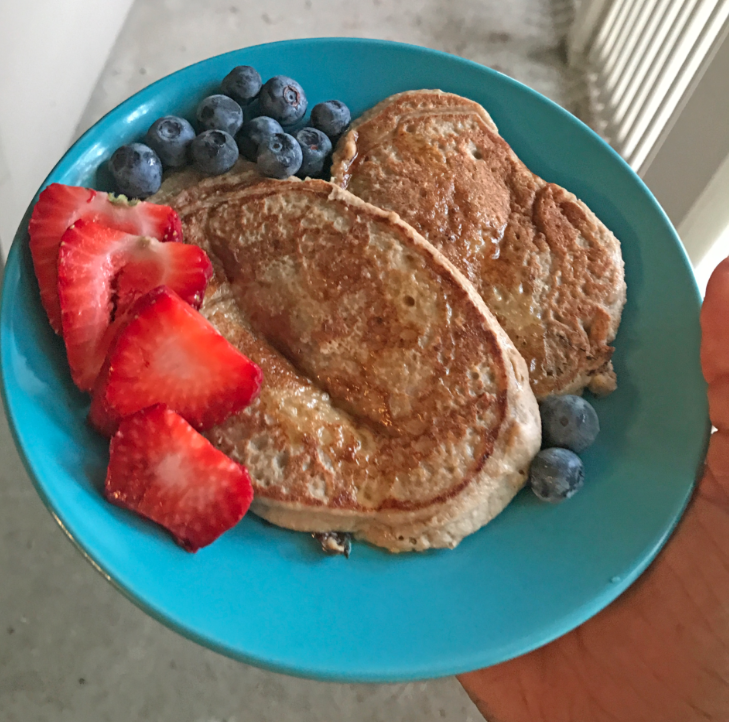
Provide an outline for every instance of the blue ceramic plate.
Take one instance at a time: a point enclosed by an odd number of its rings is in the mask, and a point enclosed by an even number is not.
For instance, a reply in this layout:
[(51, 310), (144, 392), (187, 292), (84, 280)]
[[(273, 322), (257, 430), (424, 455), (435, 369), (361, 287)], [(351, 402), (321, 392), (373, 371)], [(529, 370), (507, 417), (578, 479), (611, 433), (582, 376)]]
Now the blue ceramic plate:
[(26, 221), (19, 230), (6, 267), (1, 310), (3, 392), (15, 439), (42, 498), (67, 534), (102, 574), (144, 610), (180, 633), (226, 655), (278, 671), (330, 680), (395, 681), (436, 677), (491, 665), (531, 650), (576, 627), (617, 597), (643, 571), (669, 535), (688, 501), (707, 438), (707, 410), (699, 363), (699, 298), (688, 261), (670, 224), (649, 191), (621, 159), (591, 131), (555, 104), (511, 79), (476, 64), (430, 50), (386, 42), (328, 39), (262, 45), (206, 60), (163, 79), (127, 100), (88, 131), (61, 160), (46, 181), (106, 188), (100, 167), (117, 146), (141, 137), (154, 119), (169, 112), (191, 116), (198, 99), (213, 91), (233, 65), (253, 64), (265, 78), (278, 74), (295, 75), (307, 92), (310, 105), (331, 98), (343, 98), (356, 116), (390, 94), (415, 88), (439, 88), (472, 98), (487, 107), (508, 143), (534, 172), (571, 190), (588, 203), (623, 243), (629, 299), (615, 346), (619, 391), (596, 403), (603, 429), (598, 441), (584, 456), (588, 483), (576, 497), (560, 506), (544, 505), (525, 490), (499, 518), (452, 550), (394, 555), (358, 543), (351, 559), (324, 557), (309, 536), (267, 526), (251, 515), (214, 544), (193, 556), (181, 550), (160, 529), (106, 503), (101, 493), (107, 460), (107, 443), (84, 425), (88, 401), (71, 383), (61, 340), (52, 334), (41, 307), (28, 249)]

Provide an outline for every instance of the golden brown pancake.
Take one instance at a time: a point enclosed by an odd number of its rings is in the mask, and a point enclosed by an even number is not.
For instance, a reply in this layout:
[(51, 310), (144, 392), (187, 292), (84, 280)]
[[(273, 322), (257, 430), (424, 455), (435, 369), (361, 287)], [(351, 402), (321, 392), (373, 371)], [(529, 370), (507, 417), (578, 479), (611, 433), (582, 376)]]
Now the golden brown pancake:
[(473, 284), (527, 362), (533, 390), (539, 399), (552, 394), (580, 392), (585, 386), (599, 394), (609, 393), (617, 386), (611, 358), (626, 292), (620, 243), (588, 207), (568, 191), (531, 173), (504, 141), (487, 112), (479, 104), (456, 95), (430, 90), (406, 92), (390, 97), (359, 118), (337, 145), (332, 168), (332, 181), (373, 205), (395, 212), (439, 250)]
[[(521, 488), (540, 443), (539, 414), (523, 360), (472, 287), (447, 260), (411, 228), (397, 218), (324, 181), (263, 181), (250, 171), (202, 181), (174, 196), (168, 190), (159, 196), (180, 212), (185, 240), (205, 248), (217, 269), (201, 310), (219, 331), (263, 369), (264, 381), (259, 399), (249, 408), (207, 434), (215, 445), (249, 469), (254, 485), (253, 512), (278, 525), (307, 532), (344, 531), (395, 552), (453, 546), (497, 515)], [(188, 175), (172, 192), (194, 179)]]

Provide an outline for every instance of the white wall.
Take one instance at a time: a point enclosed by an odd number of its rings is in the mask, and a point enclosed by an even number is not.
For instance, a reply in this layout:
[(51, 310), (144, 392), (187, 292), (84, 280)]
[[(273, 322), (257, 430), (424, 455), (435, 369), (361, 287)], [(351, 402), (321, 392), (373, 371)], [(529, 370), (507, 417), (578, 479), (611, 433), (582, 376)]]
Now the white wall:
[(0, 0), (0, 242), (2, 257), (6, 256), (20, 220), (39, 185), (67, 148), (94, 86), (134, 0)]
[(696, 80), (687, 101), (678, 109), (673, 123), (667, 128), (643, 177), (676, 226), (695, 270), (698, 285), (703, 294), (712, 270), (729, 254), (729, 95), (729, 20)]
[[(641, 175), (677, 228), (683, 227), (689, 214), (699, 203), (703, 217), (715, 214), (726, 223), (729, 219), (725, 211), (727, 204), (721, 195), (713, 194), (703, 198), (712, 180), (729, 157), (729, 52), (729, 21), (717, 40), (712, 51), (707, 57), (682, 103), (676, 111), (641, 171)], [(709, 250), (723, 227), (712, 237), (694, 234), (682, 235), (682, 239), (693, 262), (697, 264)]]
[(701, 195), (690, 210), (678, 228), (678, 232), (688, 252), (695, 269), (697, 282), (702, 293), (704, 292), (711, 273), (716, 266), (729, 255), (729, 155), (727, 155)]

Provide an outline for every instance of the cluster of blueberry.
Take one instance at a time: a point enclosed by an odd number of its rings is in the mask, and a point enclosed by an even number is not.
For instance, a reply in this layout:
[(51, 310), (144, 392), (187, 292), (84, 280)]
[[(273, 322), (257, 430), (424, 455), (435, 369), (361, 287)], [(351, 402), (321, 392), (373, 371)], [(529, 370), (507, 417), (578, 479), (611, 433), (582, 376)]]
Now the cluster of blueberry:
[(170, 115), (157, 119), (148, 130), (144, 143), (132, 143), (118, 148), (108, 163), (119, 192), (133, 198), (144, 198), (156, 192), (161, 185), (163, 169), (178, 169), (190, 163), (198, 170), (209, 175), (219, 175), (233, 167), (240, 155), (256, 163), (261, 175), (282, 179), (294, 175), (304, 178), (321, 175), (334, 143), (350, 123), (351, 115), (346, 105), (337, 99), (316, 104), (311, 112), (310, 125), (288, 133), (283, 129), (299, 123), (306, 113), (308, 102), (300, 83), (286, 76), (274, 76), (263, 84), (260, 74), (251, 66), (237, 66), (222, 80), (221, 93), (205, 97), (197, 107), (196, 118), (200, 133), (184, 118)]
[(588, 448), (595, 440), (599, 432), (599, 422), (597, 414), (591, 404), (581, 397), (574, 395), (549, 397), (540, 403), (540, 412), (542, 424), (543, 447), (532, 462), (530, 470), (530, 481), (532, 490), (542, 500), (552, 502), (560, 502), (570, 497), (582, 487), (584, 482), (584, 466), (578, 454)]

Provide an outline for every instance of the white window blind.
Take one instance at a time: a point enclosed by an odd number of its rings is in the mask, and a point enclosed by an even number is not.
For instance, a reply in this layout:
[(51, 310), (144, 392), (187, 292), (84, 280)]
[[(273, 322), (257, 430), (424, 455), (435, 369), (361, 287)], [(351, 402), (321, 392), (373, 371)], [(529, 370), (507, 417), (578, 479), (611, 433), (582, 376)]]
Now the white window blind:
[(581, 59), (587, 62), (588, 80), (595, 127), (639, 173), (645, 167), (660, 138), (674, 117), (698, 76), (700, 69), (729, 27), (729, 0), (613, 0), (603, 4), (602, 16), (597, 24), (592, 18), (593, 31)]

